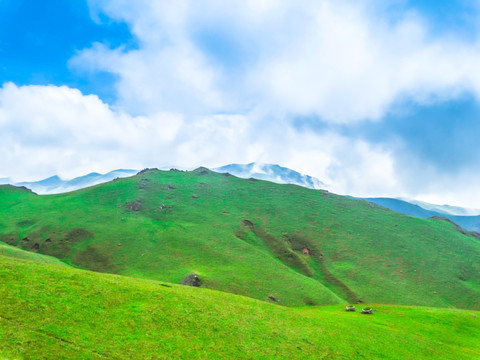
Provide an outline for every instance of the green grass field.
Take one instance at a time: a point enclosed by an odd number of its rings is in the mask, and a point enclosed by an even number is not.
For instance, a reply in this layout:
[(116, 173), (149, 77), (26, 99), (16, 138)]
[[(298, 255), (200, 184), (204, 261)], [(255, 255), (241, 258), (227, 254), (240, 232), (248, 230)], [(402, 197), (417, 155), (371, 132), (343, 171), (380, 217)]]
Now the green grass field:
[(34, 254), (27, 260), (21, 251), (10, 251), (0, 255), (0, 359), (455, 359), (480, 359), (480, 313), (470, 310), (463, 310), (371, 304), (375, 311), (373, 315), (345, 312), (344, 305), (293, 308), (272, 304), (241, 296), (210, 290), (135, 278), (90, 272), (60, 265)]
[(291, 185), (280, 185), (262, 181), (242, 179), (201, 169), (192, 172), (170, 171), (147, 171), (138, 175), (67, 194), (38, 196), (26, 190), (7, 186), (0, 186), (0, 241), (22, 249), (55, 257), (72, 266), (91, 270), (178, 283), (188, 274), (198, 273), (202, 281), (202, 287), (219, 290), (267, 301), (271, 295), (287, 306), (342, 304), (349, 302), (361, 302), (480, 309), (480, 240), (460, 233), (452, 224), (445, 221), (419, 219), (399, 214), (365, 202)]

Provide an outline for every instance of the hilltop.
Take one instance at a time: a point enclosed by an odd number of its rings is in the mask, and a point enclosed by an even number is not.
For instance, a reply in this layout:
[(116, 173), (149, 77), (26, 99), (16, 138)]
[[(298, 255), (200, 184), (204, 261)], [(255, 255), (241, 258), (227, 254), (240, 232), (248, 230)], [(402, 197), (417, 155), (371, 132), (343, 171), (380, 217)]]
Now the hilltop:
[[(478, 209), (470, 209), (446, 205), (436, 205), (416, 200), (391, 198), (363, 198), (363, 199), (404, 214), (427, 219), (433, 217), (445, 217), (468, 230), (475, 231), (480, 231), (480, 217)], [(313, 189), (329, 189), (328, 185), (314, 177), (302, 174), (294, 170), (273, 164), (257, 163), (231, 164), (212, 169), (217, 172), (223, 173), (227, 172), (235, 176), (247, 179), (251, 178), (269, 181), (282, 184), (293, 184)], [(39, 181), (21, 182), (13, 182), (8, 178), (0, 178), (0, 184), (11, 184), (17, 186), (23, 186), (39, 194), (55, 194), (69, 192), (93, 186), (119, 178), (135, 175), (139, 171), (118, 169), (105, 174), (92, 173), (69, 180), (64, 180), (56, 175)]]

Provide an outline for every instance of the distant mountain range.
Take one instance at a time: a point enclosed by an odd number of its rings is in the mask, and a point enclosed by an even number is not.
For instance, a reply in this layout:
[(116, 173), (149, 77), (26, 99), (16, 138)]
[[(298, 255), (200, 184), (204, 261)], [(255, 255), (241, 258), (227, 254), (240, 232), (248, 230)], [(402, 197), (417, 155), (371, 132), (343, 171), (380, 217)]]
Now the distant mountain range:
[(32, 182), (24, 182), (14, 183), (15, 186), (23, 186), (38, 194), (53, 194), (69, 192), (88, 187), (107, 182), (117, 178), (132, 176), (139, 172), (136, 170), (132, 170), (119, 169), (110, 172), (106, 174), (92, 173), (69, 180), (64, 180), (56, 175), (40, 181)]
[[(323, 182), (316, 178), (308, 175), (304, 175), (291, 169), (271, 164), (249, 163), (251, 164), (231, 164), (210, 170), (223, 173), (227, 172), (235, 176), (243, 178), (254, 178), (284, 184), (294, 184), (313, 189), (323, 189), (328, 188)], [(140, 170), (132, 170), (119, 169), (110, 172), (106, 174), (92, 173), (69, 180), (63, 180), (57, 175), (38, 181), (12, 183), (9, 178), (0, 178), (0, 184), (11, 184), (17, 186), (23, 186), (30, 189), (38, 194), (53, 194), (69, 192), (107, 182), (117, 178), (132, 176), (136, 174)]]
[(416, 217), (427, 219), (433, 217), (443, 217), (448, 219), (468, 230), (480, 232), (480, 215), (457, 215), (460, 213), (472, 213), (476, 210), (449, 206), (450, 205), (435, 205), (423, 202), (413, 200), (409, 201), (391, 198), (365, 198), (363, 199), (394, 211)]
[[(381, 198), (363, 198), (363, 199), (400, 213), (421, 218), (442, 217), (447, 218), (466, 229), (480, 232), (480, 210), (444, 205), (437, 205), (415, 200), (407, 199)], [(227, 172), (235, 176), (243, 178), (254, 178), (284, 184), (293, 184), (312, 189), (328, 189), (327, 185), (317, 178), (303, 174), (288, 168), (273, 164), (251, 163), (247, 164), (231, 164), (212, 169), (214, 171), (223, 173)], [(105, 174), (93, 173), (65, 181), (56, 175), (40, 181), (12, 183), (17, 186), (24, 186), (39, 194), (53, 194), (69, 192), (107, 182), (117, 178), (132, 176), (136, 174), (139, 170), (132, 170), (118, 169)], [(0, 178), (0, 184), (12, 184), (10, 178)]]
[(399, 199), (421, 207), (427, 210), (453, 215), (468, 216), (473, 216), (480, 215), (480, 209), (471, 209), (454, 206), (448, 205), (437, 205), (424, 202), (417, 200), (411, 199), (407, 199), (399, 198)]

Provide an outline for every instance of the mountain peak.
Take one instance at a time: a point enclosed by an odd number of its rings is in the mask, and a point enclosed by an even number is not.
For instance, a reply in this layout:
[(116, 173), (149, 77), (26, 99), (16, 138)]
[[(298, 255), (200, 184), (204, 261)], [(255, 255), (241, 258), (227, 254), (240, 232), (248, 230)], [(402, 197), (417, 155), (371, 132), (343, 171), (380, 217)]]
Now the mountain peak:
[(243, 178), (253, 178), (284, 184), (293, 184), (313, 189), (324, 189), (328, 186), (319, 179), (308, 175), (305, 175), (291, 169), (275, 164), (261, 163), (253, 162), (248, 164), (231, 164), (212, 169), (213, 171), (220, 172), (227, 172), (235, 176)]

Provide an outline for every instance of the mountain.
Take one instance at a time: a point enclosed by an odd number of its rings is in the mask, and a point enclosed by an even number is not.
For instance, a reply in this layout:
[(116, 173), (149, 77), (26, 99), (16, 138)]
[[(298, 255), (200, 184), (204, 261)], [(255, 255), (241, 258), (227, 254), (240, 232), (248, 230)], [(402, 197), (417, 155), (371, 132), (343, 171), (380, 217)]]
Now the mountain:
[[(211, 170), (223, 173), (227, 172), (238, 177), (245, 178), (253, 178), (285, 184), (294, 184), (313, 189), (324, 189), (328, 187), (318, 179), (310, 176), (301, 174), (293, 170), (278, 165), (255, 163), (249, 164), (232, 164), (213, 169)], [(135, 175), (139, 170), (128, 170), (119, 169), (110, 172), (106, 174), (92, 173), (69, 180), (63, 180), (56, 175), (40, 181), (12, 183), (9, 178), (0, 178), (0, 184), (12, 184), (18, 186), (24, 186), (39, 194), (56, 194), (78, 190), (87, 187), (110, 181), (118, 177), (120, 178)]]
[(412, 199), (402, 199), (412, 204), (417, 205), (427, 210), (434, 211), (439, 213), (446, 214), (454, 216), (476, 216), (480, 215), (480, 209), (472, 209), (455, 206), (447, 205), (437, 205), (424, 202)]
[[(340, 196), (325, 191), (238, 177), (201, 168), (192, 171), (145, 169), (136, 175), (66, 193), (41, 196), (25, 188), (4, 184), (0, 189), (0, 358), (81, 358), (90, 359), (175, 358), (278, 359), (358, 358), (373, 359), (480, 359), (480, 263), (480, 240), (441, 216), (427, 220), (400, 214), (368, 201)], [(395, 199), (382, 199), (383, 203), (422, 216), (432, 215), (427, 209)], [(62, 180), (55, 176), (41, 181), (44, 188), (58, 188)], [(71, 186), (81, 186), (102, 175), (93, 173), (77, 179)], [(357, 303), (357, 312), (345, 312), (346, 303)], [(374, 315), (362, 315), (360, 309), (373, 307)], [(198, 286), (181, 286), (194, 277)]]
[[(130, 170), (118, 169), (105, 174), (93, 173), (69, 180), (63, 180), (56, 175), (40, 181), (32, 182), (22, 182), (16, 183), (13, 185), (26, 187), (39, 194), (53, 194), (69, 192), (92, 186), (110, 181), (116, 178), (119, 178), (131, 176), (137, 173), (137, 170)], [(9, 181), (5, 183), (11, 183)]]
[[(397, 212), (426, 219), (432, 217), (445, 217), (468, 230), (480, 232), (480, 219), (479, 210), (469, 209), (447, 205), (436, 205), (416, 200), (388, 198), (364, 198), (364, 199)], [(230, 164), (211, 170), (222, 173), (229, 173), (240, 178), (254, 178), (282, 184), (293, 184), (312, 189), (328, 189), (327, 185), (315, 177), (301, 174), (291, 169), (272, 164), (252, 163), (248, 164)], [(110, 181), (116, 178), (128, 177), (136, 174), (138, 170), (126, 170), (118, 169), (105, 174), (93, 173), (69, 180), (63, 180), (56, 175), (37, 182), (23, 182), (15, 183), (16, 186), (24, 186), (38, 194), (54, 194), (70, 192)], [(12, 184), (9, 178), (0, 178), (0, 184)]]
[(289, 308), (227, 293), (163, 282), (84, 271), (63, 265), (49, 257), (0, 244), (0, 358), (7, 359), (258, 359), (464, 359), (480, 359), (480, 318), (477, 312), (464, 310), (398, 306), (373, 304), (374, 315), (361, 315), (361, 306), (357, 306), (357, 312), (346, 312), (343, 305), (326, 306), (310, 308)]
[[(480, 232), (480, 216), (453, 215), (453, 214), (464, 213), (471, 213), (475, 211), (473, 210), (445, 205), (441, 206), (411, 200), (407, 201), (393, 198), (363, 198), (366, 200), (394, 211), (408, 215), (426, 219), (433, 217), (443, 217), (448, 219), (468, 230), (473, 231)], [(427, 208), (436, 209), (437, 211), (425, 209)]]
[(406, 201), (394, 198), (363, 198), (363, 199), (384, 207), (394, 211), (408, 215), (426, 219), (436, 216), (447, 215), (441, 213), (428, 210), (424, 209), (424, 208)]
[(196, 274), (202, 287), (219, 290), (288, 306), (332, 304), (360, 302), (449, 307), (479, 309), (480, 291), (480, 240), (449, 222), (439, 219), (426, 220), (403, 215), (363, 200), (351, 199), (324, 191), (251, 179), (245, 179), (200, 168), (194, 171), (173, 171), (145, 170), (134, 176), (69, 193), (46, 196), (39, 196), (25, 189), (0, 185), (0, 241), (22, 249), (55, 257), (70, 265), (85, 269), (177, 283), (186, 281)]
[(301, 174), (291, 169), (272, 164), (251, 163), (249, 164), (232, 164), (212, 169), (214, 171), (222, 173), (226, 173), (227, 172), (235, 176), (243, 178), (252, 178), (269, 181), (282, 184), (293, 184), (312, 189), (326, 189), (327, 187), (324, 183), (317, 178)]

